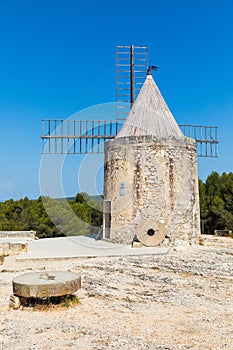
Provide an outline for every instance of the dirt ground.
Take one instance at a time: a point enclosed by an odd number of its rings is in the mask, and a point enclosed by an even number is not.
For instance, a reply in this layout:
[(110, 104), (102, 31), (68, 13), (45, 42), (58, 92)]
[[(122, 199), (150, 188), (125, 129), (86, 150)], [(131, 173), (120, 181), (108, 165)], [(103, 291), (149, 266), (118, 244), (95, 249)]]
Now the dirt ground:
[[(179, 249), (171, 249), (167, 255), (154, 255), (115, 257), (87, 258), (17, 262), (14, 256), (7, 257), (0, 267), (0, 349), (9, 350), (50, 350), (71, 349), (75, 350), (110, 349), (132, 350), (147, 349), (212, 349), (233, 349), (233, 239), (204, 236), (201, 245), (183, 250)], [(78, 292), (79, 302), (69, 307), (59, 306), (44, 308), (23, 307), (17, 310), (9, 308), (9, 299), (12, 292), (12, 279), (22, 273), (43, 270), (70, 270), (80, 273), (82, 278), (82, 287)]]

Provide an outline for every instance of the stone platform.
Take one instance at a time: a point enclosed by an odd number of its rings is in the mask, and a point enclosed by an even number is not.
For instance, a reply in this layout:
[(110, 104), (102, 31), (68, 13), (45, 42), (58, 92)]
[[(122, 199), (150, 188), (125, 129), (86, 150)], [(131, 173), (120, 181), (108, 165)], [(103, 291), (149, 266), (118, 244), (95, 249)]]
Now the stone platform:
[(28, 242), (28, 248), (27, 252), (20, 253), (15, 260), (20, 261), (42, 260), (59, 259), (69, 259), (83, 257), (114, 256), (144, 255), (150, 255), (167, 254), (171, 247), (150, 247), (132, 248), (130, 245), (118, 244), (102, 240), (97, 241), (93, 238), (85, 236), (71, 236), (69, 237), (47, 238)]

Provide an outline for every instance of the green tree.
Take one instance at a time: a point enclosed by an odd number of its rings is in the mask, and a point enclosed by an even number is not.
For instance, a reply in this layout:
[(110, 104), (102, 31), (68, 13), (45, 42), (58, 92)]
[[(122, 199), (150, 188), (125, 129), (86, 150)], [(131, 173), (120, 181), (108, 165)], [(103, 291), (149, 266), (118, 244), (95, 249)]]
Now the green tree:
[(199, 182), (200, 206), (202, 228), (202, 232), (208, 233), (212, 233), (216, 230), (226, 230), (233, 231), (233, 173), (224, 173), (220, 175), (216, 172), (212, 172), (207, 178), (206, 183), (203, 183), (200, 179)]

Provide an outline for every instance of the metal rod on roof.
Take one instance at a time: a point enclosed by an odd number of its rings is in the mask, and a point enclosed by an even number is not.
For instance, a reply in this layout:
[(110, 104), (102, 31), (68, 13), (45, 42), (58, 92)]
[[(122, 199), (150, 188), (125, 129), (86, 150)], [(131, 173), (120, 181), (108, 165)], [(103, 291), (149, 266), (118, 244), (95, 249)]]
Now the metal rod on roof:
[(85, 132), (86, 136), (86, 140), (85, 138), (86, 142), (86, 153), (88, 153), (88, 120), (86, 120), (86, 134)]
[[(92, 136), (94, 137), (94, 126), (95, 128), (94, 124), (94, 120), (92, 120)], [(92, 140), (92, 144), (91, 151), (93, 154), (94, 150), (94, 138)]]
[[(75, 137), (73, 141), (74, 149), (73, 147), (74, 151), (74, 155), (76, 152), (76, 141)], [(74, 119), (74, 135), (76, 135), (76, 122)]]
[[(80, 148), (80, 153), (82, 153), (82, 141), (81, 136), (80, 138), (80, 145), (79, 150)], [(80, 136), (82, 135), (82, 120), (80, 120)]]
[(130, 75), (131, 86), (130, 99), (131, 106), (133, 105), (134, 101), (134, 47), (135, 46), (131, 45), (130, 56), (130, 64), (131, 68)]
[[(110, 121), (110, 136), (112, 133), (112, 121)], [(116, 122), (117, 124), (117, 121)], [(117, 132), (116, 131), (116, 133), (117, 133)]]
[[(57, 131), (57, 122), (55, 119), (54, 124), (54, 134), (56, 137)], [(57, 151), (57, 138), (55, 138), (55, 154)]]
[[(212, 144), (210, 144), (210, 155), (212, 158), (212, 152), (213, 154), (212, 150), (213, 146), (212, 148)], [(212, 128), (210, 128), (210, 139), (212, 142), (213, 137), (212, 139)]]
[[(218, 138), (218, 130), (216, 126), (215, 131), (215, 140), (219, 139)], [(218, 146), (216, 142), (215, 147), (215, 153), (217, 157), (218, 155)]]
[[(50, 130), (50, 119), (48, 122), (48, 135), (50, 136), (51, 135)], [(49, 141), (49, 154), (51, 151), (51, 147), (50, 138)]]
[[(63, 120), (61, 120), (61, 135), (63, 135)], [(61, 153), (63, 153), (63, 137), (61, 140)]]
[(69, 153), (70, 149), (70, 145), (69, 138), (70, 134), (69, 125), (69, 119), (67, 122), (67, 136), (68, 134), (67, 143), (68, 149), (67, 153)]
[[(200, 155), (202, 158), (202, 141), (200, 143)], [(202, 127), (200, 125), (200, 140), (202, 140)]]
[(43, 138), (44, 134), (44, 120), (42, 120), (42, 153), (44, 153), (44, 136)]
[[(100, 135), (100, 125), (101, 121), (99, 119), (98, 121), (98, 135)], [(100, 139), (99, 137), (97, 143), (98, 141), (98, 154), (100, 151), (100, 147), (99, 149), (100, 145)]]

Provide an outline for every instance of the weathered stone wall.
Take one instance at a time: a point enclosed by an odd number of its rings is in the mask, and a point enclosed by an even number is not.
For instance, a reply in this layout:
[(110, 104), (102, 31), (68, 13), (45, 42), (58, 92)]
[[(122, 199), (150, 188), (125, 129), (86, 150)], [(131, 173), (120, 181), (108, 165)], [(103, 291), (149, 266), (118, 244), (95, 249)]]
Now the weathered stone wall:
[(36, 239), (36, 231), (30, 230), (32, 231), (0, 231), (0, 256), (5, 256), (25, 251), (27, 251), (28, 245), (28, 241)]
[(31, 230), (29, 231), (0, 231), (0, 239), (3, 238), (28, 238), (34, 240), (36, 236), (36, 231)]
[(17, 253), (22, 252), (26, 252), (28, 248), (28, 242), (1, 242), (0, 240), (0, 256), (6, 256)]
[[(196, 243), (200, 234), (199, 205), (198, 183), (195, 140), (187, 138), (158, 141), (152, 136), (131, 137), (117, 138), (105, 143), (104, 199), (111, 202), (110, 218), (111, 222), (109, 238), (114, 241), (125, 243), (131, 243), (135, 234), (139, 235), (140, 227), (149, 229), (152, 222), (162, 224), (165, 229), (166, 235), (173, 244), (178, 240), (184, 240), (192, 243)], [(104, 219), (104, 234), (106, 233), (105, 226), (106, 213)]]

